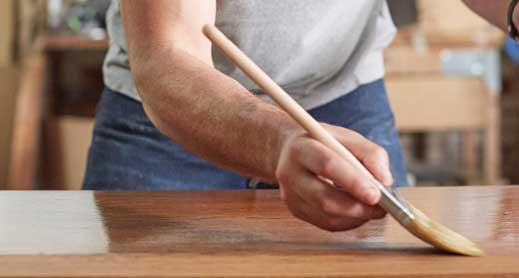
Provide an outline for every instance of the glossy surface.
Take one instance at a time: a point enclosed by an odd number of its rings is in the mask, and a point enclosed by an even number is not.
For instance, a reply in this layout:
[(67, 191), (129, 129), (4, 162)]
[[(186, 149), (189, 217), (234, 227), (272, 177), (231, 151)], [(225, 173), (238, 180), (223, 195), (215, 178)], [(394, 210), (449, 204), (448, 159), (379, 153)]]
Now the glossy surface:
[(390, 218), (374, 221), (353, 231), (336, 233), (325, 232), (291, 217), (278, 197), (278, 191), (132, 192), (0, 192), (0, 277), (36, 277), (55, 276), (78, 277), (153, 277), (270, 276), (292, 277), (303, 276), (348, 277), (443, 277), (450, 274), (459, 277), (500, 277), (504, 275), (519, 276), (519, 186), (503, 186), (473, 187), (413, 188), (400, 191), (409, 201), (433, 219), (479, 243), (489, 256), (473, 258), (445, 254), (417, 240)]

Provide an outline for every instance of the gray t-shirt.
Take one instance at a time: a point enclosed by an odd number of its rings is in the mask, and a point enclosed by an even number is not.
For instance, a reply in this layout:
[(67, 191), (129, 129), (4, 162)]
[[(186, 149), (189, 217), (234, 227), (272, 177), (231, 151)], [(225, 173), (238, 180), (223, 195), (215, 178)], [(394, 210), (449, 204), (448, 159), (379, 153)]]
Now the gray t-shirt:
[[(392, 39), (395, 31), (385, 0), (285, 0), (281, 1), (267, 0), (217, 0), (216, 25), (270, 76), (305, 108), (309, 109), (322, 105), (350, 92), (359, 86), (383, 77), (384, 72), (382, 52)], [(140, 100), (130, 72), (127, 50), (119, 8), (119, 0), (113, 0), (107, 15), (107, 23), (110, 40), (110, 47), (105, 59), (103, 69), (105, 86), (135, 99)], [(269, 100), (241, 71), (227, 60), (217, 49), (213, 48), (213, 59), (216, 68), (239, 82), (245, 87), (262, 98)]]

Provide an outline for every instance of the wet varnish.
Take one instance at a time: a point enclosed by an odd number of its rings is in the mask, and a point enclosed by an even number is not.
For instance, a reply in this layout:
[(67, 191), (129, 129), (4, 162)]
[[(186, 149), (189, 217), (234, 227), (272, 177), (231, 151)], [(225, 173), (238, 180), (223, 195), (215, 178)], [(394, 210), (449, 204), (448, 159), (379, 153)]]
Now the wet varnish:
[(292, 217), (279, 199), (277, 191), (129, 192), (59, 192), (55, 191), (35, 192), (0, 192), (0, 277), (36, 277), (55, 276), (78, 277), (137, 277), (141, 276), (180, 277), (190, 276), (197, 277), (224, 276), (247, 277), (275, 276), (390, 277), (486, 277), (519, 276), (519, 186), (412, 188), (400, 191), (408, 200), (430, 217), (475, 241), (485, 250), (487, 256), (478, 258), (464, 257), (443, 253), (416, 239), (390, 218), (374, 221), (353, 231), (336, 233), (322, 231)]

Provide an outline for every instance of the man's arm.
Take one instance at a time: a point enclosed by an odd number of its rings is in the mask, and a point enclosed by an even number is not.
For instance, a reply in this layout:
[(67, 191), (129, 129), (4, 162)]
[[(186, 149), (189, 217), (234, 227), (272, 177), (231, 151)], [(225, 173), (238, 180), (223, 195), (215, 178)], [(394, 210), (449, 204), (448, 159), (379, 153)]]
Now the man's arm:
[[(508, 11), (508, 7), (511, 1), (512, 0), (463, 0), (464, 3), (475, 12), (484, 18), (504, 31), (508, 33), (508, 24), (507, 19)], [(519, 25), (519, 14), (516, 10), (514, 13), (514, 21), (517, 27)]]
[(214, 22), (215, 10), (215, 1), (196, 0), (180, 1), (140, 1), (122, 1), (121, 9), (129, 51), (132, 74), (147, 114), (158, 129), (192, 152), (221, 166), (235, 170), (244, 175), (256, 176), (270, 181), (274, 180), (275, 166), (284, 132), (294, 127), (295, 123), (275, 107), (258, 100), (235, 81), (212, 68), (211, 45), (201, 32), (203, 24)]
[[(199, 0), (157, 0), (151, 1), (121, 0), (121, 9), (132, 74), (146, 112), (157, 128), (187, 149), (211, 162), (242, 174), (280, 183), (281, 195), (293, 215), (324, 229), (333, 230), (344, 230), (353, 228), (371, 219), (383, 216), (384, 212), (377, 205), (381, 193), (371, 182), (346, 161), (322, 144), (308, 137), (284, 111), (255, 97), (236, 81), (214, 69), (211, 56), (211, 43), (202, 33), (202, 26), (215, 20), (215, 1)], [(362, 161), (373, 174), (386, 184), (392, 183), (388, 159), (386, 152), (357, 133), (343, 128), (325, 125), (328, 129)], [(328, 181), (333, 182), (340, 190), (329, 185)]]

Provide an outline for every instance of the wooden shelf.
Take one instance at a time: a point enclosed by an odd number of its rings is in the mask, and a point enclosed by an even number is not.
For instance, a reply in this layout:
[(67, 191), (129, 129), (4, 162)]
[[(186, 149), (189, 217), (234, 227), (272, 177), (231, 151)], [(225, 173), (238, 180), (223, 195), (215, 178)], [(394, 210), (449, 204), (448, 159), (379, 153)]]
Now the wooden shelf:
[(103, 39), (97, 40), (76, 35), (51, 35), (47, 38), (45, 46), (46, 50), (107, 50), (109, 43), (108, 39)]
[(454, 49), (458, 48), (485, 49), (493, 49), (500, 48), (503, 44), (505, 38), (505, 34), (499, 30), (493, 29), (477, 32), (470, 33), (446, 32), (424, 28), (419, 25), (413, 25), (400, 29), (399, 29), (389, 48), (409, 47), (413, 47), (414, 42), (418, 37), (423, 36), (417, 39), (423, 39), (426, 48), (437, 49)]

